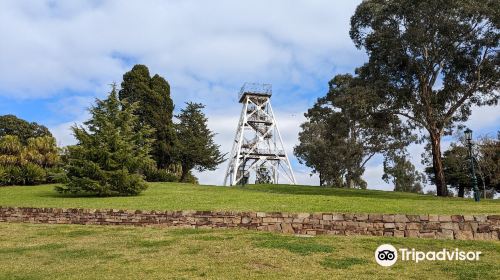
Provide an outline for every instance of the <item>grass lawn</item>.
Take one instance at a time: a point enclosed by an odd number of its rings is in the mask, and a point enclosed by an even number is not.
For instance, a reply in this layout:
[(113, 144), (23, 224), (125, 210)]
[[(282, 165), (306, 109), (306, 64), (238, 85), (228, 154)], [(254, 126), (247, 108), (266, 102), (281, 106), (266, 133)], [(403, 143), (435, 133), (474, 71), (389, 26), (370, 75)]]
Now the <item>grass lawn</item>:
[(389, 192), (369, 190), (354, 190), (314, 187), (310, 186), (272, 185), (250, 185), (243, 188), (239, 187), (206, 186), (176, 183), (152, 183), (147, 191), (136, 197), (77, 197), (61, 195), (54, 191), (54, 185), (4, 187), (0, 189), (0, 206), (16, 206), (78, 208), (104, 208), (158, 210), (215, 210), (256, 211), (311, 212), (341, 212), (376, 213), (433, 214), (500, 214), (500, 200), (482, 200), (479, 204), (470, 199), (444, 198), (406, 193)]
[[(0, 279), (210, 279), (418, 279), (497, 279), (500, 268), (500, 242), (385, 238), (381, 237), (351, 237), (339, 236), (299, 237), (252, 231), (236, 230), (170, 229), (102, 226), (54, 225), (0, 223)], [(482, 251), (480, 261), (442, 261), (438, 262), (424, 261), (419, 263), (400, 261), (390, 268), (383, 268), (374, 262), (374, 249), (387, 242), (398, 248), (414, 248), (421, 251), (435, 251), (458, 248), (464, 251)]]

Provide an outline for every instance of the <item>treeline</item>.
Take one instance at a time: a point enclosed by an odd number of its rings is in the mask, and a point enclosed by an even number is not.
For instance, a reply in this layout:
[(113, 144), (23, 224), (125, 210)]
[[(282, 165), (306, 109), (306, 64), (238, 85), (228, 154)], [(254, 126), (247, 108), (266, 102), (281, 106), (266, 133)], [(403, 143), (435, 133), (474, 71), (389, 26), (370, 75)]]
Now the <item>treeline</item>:
[(47, 128), (34, 122), (30, 123), (11, 115), (0, 116), (0, 186), (5, 185), (31, 185), (55, 182), (64, 177), (64, 172), (61, 167), (61, 158), (62, 150), (56, 146), (56, 141)]
[[(362, 178), (367, 163), (376, 153), (384, 156), (384, 181), (393, 183), (396, 191), (421, 192), (426, 176), (415, 169), (406, 148), (410, 143), (427, 143), (428, 155), (426, 162), (429, 166), (426, 171), (431, 182), (436, 185), (436, 195), (441, 196), (449, 195), (448, 187), (457, 187), (461, 196), (470, 186), (470, 177), (466, 168), (456, 166), (454, 156), (460, 152), (460, 160), (464, 160), (464, 146), (457, 143), (443, 154), (441, 147), (441, 138), (446, 135), (459, 135), (465, 121), (469, 118), (473, 106), (497, 105), (500, 97), (500, 52), (500, 36), (497, 13), (500, 9), (500, 1), (447, 1), (374, 0), (361, 2), (351, 19), (350, 36), (357, 48), (366, 50), (368, 61), (354, 70), (355, 74), (343, 74), (335, 76), (329, 83), (329, 90), (325, 97), (320, 98), (305, 115), (307, 119), (299, 135), (300, 143), (294, 151), (299, 160), (313, 169), (320, 176), (320, 184), (351, 188), (366, 188), (366, 183)], [(477, 162), (485, 173), (481, 182), (486, 189), (498, 191), (500, 172), (498, 139), (487, 139), (489, 153), (482, 151)]]
[[(19, 185), (58, 182), (65, 183), (55, 188), (60, 192), (106, 196), (117, 195), (136, 195), (147, 187), (146, 181), (176, 181), (197, 183), (196, 177), (191, 173), (193, 169), (200, 171), (215, 169), (217, 165), (224, 161), (224, 156), (213, 141), (214, 133), (208, 129), (202, 104), (188, 102), (177, 117), (173, 115), (174, 105), (170, 95), (170, 87), (167, 81), (159, 75), (150, 76), (148, 68), (143, 65), (135, 65), (132, 70), (124, 74), (120, 91), (114, 83), (109, 94), (105, 100), (97, 99), (89, 110), (91, 117), (80, 126), (76, 125), (71, 128), (78, 144), (58, 149), (55, 140), (46, 127), (18, 119), (12, 115), (4, 116), (0, 120), (0, 185)], [(174, 124), (173, 117), (179, 120)]]
[[(485, 136), (478, 139), (473, 147), (474, 163), (479, 190), (483, 190), (482, 196), (489, 198), (493, 198), (496, 193), (500, 192), (500, 131), (498, 131), (496, 138)], [(458, 197), (464, 197), (464, 195), (471, 193), (473, 188), (470, 175), (469, 152), (466, 141), (462, 136), (455, 142), (451, 143), (450, 147), (443, 153), (443, 167), (447, 185), (456, 190)], [(434, 183), (435, 178), (432, 166), (428, 166), (425, 170), (429, 178), (430, 182)], [(430, 157), (426, 156), (428, 162)]]

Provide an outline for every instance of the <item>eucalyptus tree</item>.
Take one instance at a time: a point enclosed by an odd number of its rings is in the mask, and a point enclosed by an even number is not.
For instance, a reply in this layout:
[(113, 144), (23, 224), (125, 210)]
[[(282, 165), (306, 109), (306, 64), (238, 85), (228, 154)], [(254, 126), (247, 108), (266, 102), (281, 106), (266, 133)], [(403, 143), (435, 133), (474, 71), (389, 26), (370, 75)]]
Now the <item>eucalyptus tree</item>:
[(319, 98), (312, 108), (305, 114), (307, 121), (301, 126), (302, 130), (299, 134), (300, 144), (295, 147), (294, 151), (299, 160), (312, 168), (314, 172), (320, 174), (320, 184), (328, 184), (350, 188), (366, 188), (366, 183), (361, 177), (369, 160), (378, 153), (383, 154), (396, 149), (404, 149), (409, 141), (408, 131), (403, 128), (398, 117), (378, 111), (379, 98), (371, 88), (360, 79), (348, 74), (335, 76), (329, 83), (329, 90), (326, 96)]
[(359, 75), (375, 87), (382, 101), (380, 107), (386, 109), (387, 113), (402, 116), (406, 119), (408, 127), (427, 130), (427, 134), (423, 139), (428, 139), (431, 147), (437, 195), (442, 196), (447, 195), (447, 190), (441, 154), (441, 137), (451, 132), (454, 125), (467, 120), (474, 106), (496, 105), (499, 99), (500, 71), (500, 56), (499, 51), (500, 1), (496, 0), (370, 0), (360, 3), (351, 19), (350, 35), (356, 46), (365, 49), (369, 59), (367, 63), (358, 69)]

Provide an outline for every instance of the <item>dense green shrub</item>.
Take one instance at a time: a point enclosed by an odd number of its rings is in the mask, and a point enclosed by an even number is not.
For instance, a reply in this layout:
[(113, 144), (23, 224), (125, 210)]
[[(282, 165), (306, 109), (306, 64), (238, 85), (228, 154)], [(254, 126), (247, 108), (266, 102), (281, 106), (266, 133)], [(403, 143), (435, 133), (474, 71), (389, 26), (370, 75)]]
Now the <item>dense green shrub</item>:
[(198, 178), (197, 177), (193, 175), (191, 171), (189, 171), (185, 176), (185, 177), (182, 181), (182, 182), (187, 183), (195, 184), (199, 184)]
[(50, 136), (45, 136), (28, 139), (26, 144), (23, 144), (17, 136), (11, 135), (6, 135), (0, 138), (0, 185), (32, 185), (52, 182), (49, 176), (49, 170), (56, 169), (60, 162), (59, 152), (54, 138)]
[(47, 175), (45, 170), (40, 166), (36, 164), (29, 162), (28, 162), (21, 168), (22, 176), (23, 180), (22, 185), (34, 185), (46, 182), (47, 178)]
[(148, 182), (176, 182), (179, 180), (179, 176), (171, 171), (166, 169), (159, 169), (155, 166), (154, 165), (145, 169), (144, 172), (145, 177)]
[(68, 182), (68, 178), (67, 175), (66, 170), (60, 167), (52, 167), (54, 168), (50, 168), (46, 169), (47, 177), (47, 183), (62, 183), (64, 184)]

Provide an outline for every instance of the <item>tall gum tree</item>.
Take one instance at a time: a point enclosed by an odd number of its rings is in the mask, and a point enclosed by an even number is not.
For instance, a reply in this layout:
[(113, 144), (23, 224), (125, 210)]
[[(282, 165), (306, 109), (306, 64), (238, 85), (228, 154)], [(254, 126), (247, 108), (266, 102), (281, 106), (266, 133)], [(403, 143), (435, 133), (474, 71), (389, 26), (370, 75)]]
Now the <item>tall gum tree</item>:
[(436, 181), (437, 195), (442, 196), (448, 195), (441, 156), (441, 140), (444, 135), (450, 133), (455, 124), (466, 121), (470, 115), (472, 106), (497, 105), (499, 98), (499, 49), (500, 1), (478, 0), (427, 0), (423, 1), (401, 0), (367, 0), (359, 5), (351, 19), (350, 35), (356, 46), (365, 49), (370, 60), (357, 70), (358, 74), (372, 84), (378, 91), (383, 101), (380, 105), (380, 109), (407, 118), (409, 128), (426, 129), (428, 133), (423, 139), (429, 140), (432, 149), (433, 165)]
[(366, 182), (361, 178), (365, 170), (365, 165), (376, 154), (386, 154), (404, 149), (413, 138), (409, 135), (409, 130), (402, 126), (400, 120), (397, 116), (378, 112), (376, 106), (380, 103), (375, 92), (360, 79), (349, 74), (338, 74), (329, 83), (329, 90), (326, 96), (319, 98), (312, 108), (305, 114), (307, 121), (301, 125), (302, 130), (299, 134), (300, 144), (294, 148), (294, 152), (300, 162), (312, 168), (313, 173), (318, 173), (320, 178), (320, 185), (344, 186), (348, 188), (367, 188)]

